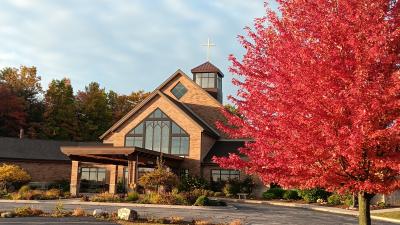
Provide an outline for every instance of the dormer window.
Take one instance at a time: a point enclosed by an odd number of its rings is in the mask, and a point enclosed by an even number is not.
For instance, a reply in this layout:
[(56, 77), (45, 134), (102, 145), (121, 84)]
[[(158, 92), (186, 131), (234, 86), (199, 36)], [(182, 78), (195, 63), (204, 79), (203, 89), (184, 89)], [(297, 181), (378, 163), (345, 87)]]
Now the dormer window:
[(178, 82), (178, 83), (171, 91), (172, 94), (178, 99), (180, 99), (187, 91), (186, 87), (180, 82)]
[(195, 80), (198, 85), (203, 88), (217, 88), (217, 81), (216, 77), (217, 77), (215, 73), (196, 73), (195, 76)]

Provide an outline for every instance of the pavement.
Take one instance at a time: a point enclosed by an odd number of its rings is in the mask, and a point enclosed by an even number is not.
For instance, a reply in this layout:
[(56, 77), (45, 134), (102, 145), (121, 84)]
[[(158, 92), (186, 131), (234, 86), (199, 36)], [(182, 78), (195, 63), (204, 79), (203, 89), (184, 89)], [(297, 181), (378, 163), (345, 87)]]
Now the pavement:
[[(251, 225), (342, 225), (358, 225), (357, 217), (353, 215), (347, 215), (318, 211), (305, 208), (289, 207), (280, 205), (262, 204), (235, 202), (229, 202), (229, 207), (224, 208), (222, 207), (201, 207), (203, 208), (183, 207), (179, 208), (154, 205), (144, 207), (139, 204), (125, 204), (125, 206), (133, 209), (138, 212), (140, 217), (146, 218), (151, 217), (160, 218), (164, 217), (179, 216), (183, 217), (187, 220), (200, 219), (215, 222), (228, 222), (237, 219), (239, 219), (246, 224)], [(80, 218), (82, 221), (69, 221), (78, 218), (66, 218), (62, 221), (47, 221), (52, 219), (40, 217), (31, 219), (23, 218), (0, 219), (0, 224), (90, 224), (96, 222), (96, 224), (113, 224), (109, 222), (93, 221), (92, 218)], [(21, 202), (14, 201), (12, 202), (0, 201), (0, 211), (11, 210), (17, 207), (28, 206), (41, 209), (47, 212), (51, 212), (55, 207), (58, 201), (35, 201), (34, 203), (25, 201)], [(102, 209), (111, 212), (116, 211), (121, 207), (121, 203), (116, 203), (98, 204), (94, 205), (83, 202), (63, 201), (64, 208), (68, 210), (72, 210), (78, 206), (89, 212), (95, 209)], [(374, 225), (392, 225), (396, 223), (373, 220)]]

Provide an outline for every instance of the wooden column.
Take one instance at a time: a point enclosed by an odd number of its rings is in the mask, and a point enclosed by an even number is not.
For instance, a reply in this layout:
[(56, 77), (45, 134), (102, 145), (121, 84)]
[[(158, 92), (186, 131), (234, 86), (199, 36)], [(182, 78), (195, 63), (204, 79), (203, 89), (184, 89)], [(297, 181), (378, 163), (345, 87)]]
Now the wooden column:
[(136, 159), (136, 161), (130, 160), (128, 160), (128, 185), (129, 189), (134, 190), (136, 190), (137, 185), (138, 173), (138, 163)]
[(109, 193), (114, 194), (118, 193), (117, 192), (117, 186), (118, 170), (118, 166), (116, 165), (112, 165), (108, 168), (110, 168), (110, 172)]
[(79, 194), (80, 179), (79, 174), (79, 161), (72, 161), (71, 170), (70, 190), (71, 195), (74, 196), (78, 196)]

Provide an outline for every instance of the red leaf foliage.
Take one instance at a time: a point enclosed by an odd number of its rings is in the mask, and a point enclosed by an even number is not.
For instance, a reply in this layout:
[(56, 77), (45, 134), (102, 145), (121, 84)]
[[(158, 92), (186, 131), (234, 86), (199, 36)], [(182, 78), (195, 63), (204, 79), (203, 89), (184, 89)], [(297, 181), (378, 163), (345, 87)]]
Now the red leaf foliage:
[(25, 102), (22, 98), (18, 97), (8, 88), (4, 84), (0, 84), (0, 136), (9, 135), (15, 136), (19, 133), (19, 129), (25, 124), (26, 117), (26, 113), (24, 112), (25, 106)]
[(400, 187), (400, 32), (400, 2), (391, 0), (317, 0), (313, 1), (299, 0), (278, 0), (281, 14), (277, 14), (266, 6), (266, 17), (255, 20), (254, 29), (247, 28), (247, 37), (239, 37), (241, 44), (247, 50), (242, 60), (231, 55), (231, 72), (239, 76), (232, 81), (239, 87), (238, 97), (231, 98), (241, 114), (241, 118), (225, 112), (229, 124), (218, 123), (219, 128), (233, 138), (250, 137), (253, 141), (247, 143), (241, 151), (246, 157), (232, 155), (228, 158), (215, 158), (214, 161), (227, 168), (244, 169), (247, 173), (259, 175), (264, 182), (275, 182), (285, 187), (297, 187), (301, 188), (320, 187), (341, 192), (348, 191), (365, 191), (371, 193), (388, 193)]

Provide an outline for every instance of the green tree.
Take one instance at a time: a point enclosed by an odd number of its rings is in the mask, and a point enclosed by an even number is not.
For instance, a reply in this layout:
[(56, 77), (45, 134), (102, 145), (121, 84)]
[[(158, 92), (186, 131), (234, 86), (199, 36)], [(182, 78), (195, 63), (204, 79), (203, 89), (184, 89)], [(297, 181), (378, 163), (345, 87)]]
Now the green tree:
[(95, 82), (91, 83), (85, 87), (85, 91), (79, 91), (77, 95), (77, 103), (79, 112), (80, 134), (83, 140), (88, 141), (94, 141), (98, 140), (98, 137), (103, 133), (110, 127), (112, 119), (112, 113), (110, 108), (108, 104), (107, 95), (104, 88), (100, 88), (99, 84)]
[(109, 107), (111, 108), (112, 114), (112, 123), (116, 122), (120, 119), (134, 107), (146, 98), (149, 94), (148, 92), (144, 92), (143, 90), (139, 90), (141, 91), (133, 92), (129, 95), (120, 95), (117, 93), (113, 91), (109, 91), (108, 96), (107, 94)]
[(53, 80), (50, 84), (45, 96), (44, 130), (48, 138), (52, 139), (65, 140), (79, 140), (78, 132), (77, 113), (74, 95), (73, 94), (73, 89), (70, 83), (69, 79), (65, 78), (61, 80)]
[(0, 82), (7, 86), (12, 92), (23, 99), (22, 104), (26, 113), (26, 121), (25, 126), (21, 127), (28, 131), (27, 134), (31, 137), (36, 137), (39, 135), (41, 128), (41, 124), (43, 120), (44, 105), (42, 100), (39, 95), (43, 93), (42, 88), (40, 83), (41, 77), (37, 75), (37, 71), (36, 67), (30, 67), (22, 66), (19, 68), (15, 68), (7, 67), (0, 71)]

